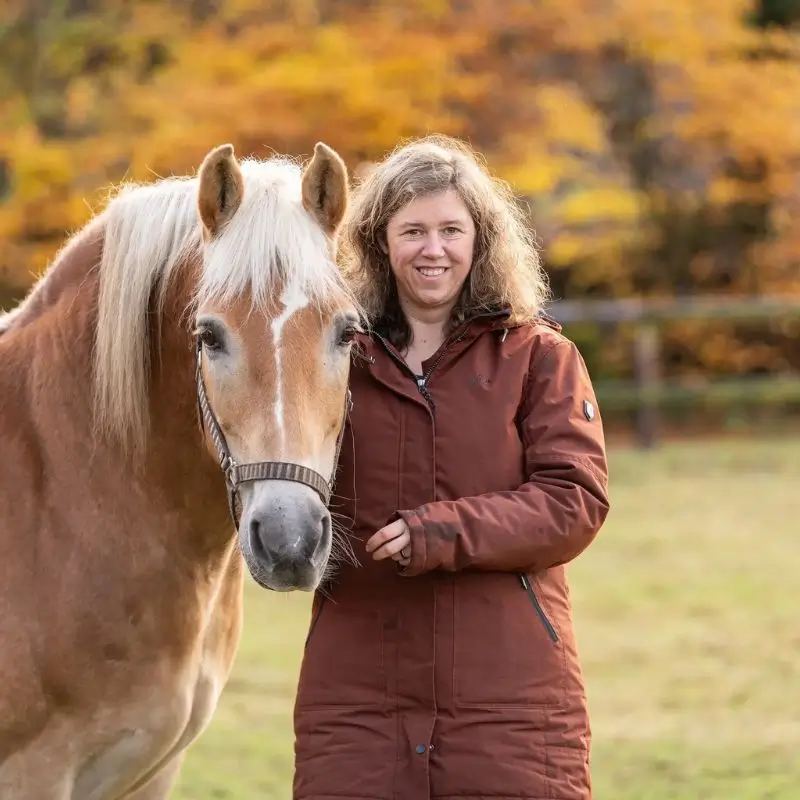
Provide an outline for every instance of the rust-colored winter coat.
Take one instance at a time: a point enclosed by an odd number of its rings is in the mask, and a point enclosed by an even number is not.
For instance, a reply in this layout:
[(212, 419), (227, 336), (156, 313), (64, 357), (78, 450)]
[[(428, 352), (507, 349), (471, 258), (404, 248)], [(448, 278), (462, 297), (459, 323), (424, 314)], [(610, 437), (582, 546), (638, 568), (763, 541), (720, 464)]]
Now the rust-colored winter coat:
[[(488, 315), (465, 326), (424, 365), (426, 381), (421, 388), (394, 350), (377, 336), (363, 339), (352, 370), (353, 411), (344, 438), (334, 506), (350, 528), (360, 568), (345, 566), (314, 600), (295, 709), (296, 753), (294, 800), (487, 800), (586, 800), (591, 797), (588, 756), (590, 734), (583, 680), (576, 651), (564, 565), (591, 543), (607, 515), (607, 468), (601, 420), (584, 363), (575, 346), (547, 321), (504, 329), (503, 315)], [(412, 539), (412, 563), (404, 571), (389, 559), (374, 563), (362, 543), (399, 513), (409, 523)]]

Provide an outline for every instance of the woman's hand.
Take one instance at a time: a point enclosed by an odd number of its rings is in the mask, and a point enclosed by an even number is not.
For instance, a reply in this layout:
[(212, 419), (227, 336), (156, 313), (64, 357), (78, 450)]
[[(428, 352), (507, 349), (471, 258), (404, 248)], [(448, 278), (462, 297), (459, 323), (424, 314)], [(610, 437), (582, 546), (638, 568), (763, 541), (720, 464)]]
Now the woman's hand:
[(379, 561), (390, 557), (403, 567), (409, 566), (411, 559), (411, 540), (409, 528), (404, 519), (398, 519), (376, 532), (366, 543), (366, 549), (368, 553), (372, 553), (374, 560)]

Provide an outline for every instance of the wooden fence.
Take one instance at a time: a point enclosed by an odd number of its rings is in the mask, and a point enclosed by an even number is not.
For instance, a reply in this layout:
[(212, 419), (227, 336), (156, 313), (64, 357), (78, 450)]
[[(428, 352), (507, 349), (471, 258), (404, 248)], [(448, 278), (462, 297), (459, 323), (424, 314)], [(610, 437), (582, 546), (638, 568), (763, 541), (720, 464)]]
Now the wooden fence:
[[(634, 330), (632, 350), (633, 380), (598, 380), (595, 386), (601, 408), (613, 412), (628, 412), (634, 415), (637, 440), (642, 447), (649, 448), (657, 444), (663, 409), (706, 406), (728, 407), (735, 404), (766, 407), (800, 402), (800, 364), (788, 374), (777, 376), (753, 376), (713, 379), (663, 379), (661, 365), (661, 338), (664, 327), (676, 321), (692, 319), (705, 321), (720, 320), (765, 322), (783, 318), (800, 319), (800, 297), (776, 297), (764, 296), (748, 298), (689, 297), (658, 300), (630, 299), (591, 301), (559, 301), (550, 306), (549, 313), (566, 327), (578, 323), (594, 323), (603, 328), (629, 324)], [(13, 303), (10, 291), (4, 297), (0, 291), (0, 308), (12, 306), (23, 293), (15, 293)]]
[(632, 411), (635, 415), (637, 439), (641, 446), (646, 448), (656, 446), (662, 408), (680, 405), (711, 405), (726, 406), (737, 403), (761, 406), (800, 402), (800, 365), (796, 365), (790, 374), (777, 376), (754, 376), (700, 380), (666, 380), (661, 375), (661, 339), (663, 327), (677, 320), (723, 320), (764, 322), (789, 317), (800, 319), (800, 297), (776, 297), (762, 296), (753, 298), (699, 297), (671, 298), (662, 300), (630, 299), (594, 301), (559, 301), (550, 308), (550, 314), (566, 327), (576, 323), (594, 322), (600, 326), (632, 325), (634, 329), (632, 353), (634, 378), (630, 380), (599, 381), (594, 385), (602, 408), (617, 411)]

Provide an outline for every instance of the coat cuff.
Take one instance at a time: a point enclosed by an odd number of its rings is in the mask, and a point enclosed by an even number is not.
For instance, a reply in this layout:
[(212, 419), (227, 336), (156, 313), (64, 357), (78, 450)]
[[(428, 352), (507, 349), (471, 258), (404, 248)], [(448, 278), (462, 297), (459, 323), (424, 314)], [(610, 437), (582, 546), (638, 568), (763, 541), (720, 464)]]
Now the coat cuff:
[(406, 523), (409, 529), (411, 541), (411, 562), (405, 567), (398, 565), (398, 574), (405, 577), (413, 577), (426, 571), (427, 553), (425, 530), (420, 516), (413, 510), (402, 510), (397, 512), (396, 516), (402, 518)]

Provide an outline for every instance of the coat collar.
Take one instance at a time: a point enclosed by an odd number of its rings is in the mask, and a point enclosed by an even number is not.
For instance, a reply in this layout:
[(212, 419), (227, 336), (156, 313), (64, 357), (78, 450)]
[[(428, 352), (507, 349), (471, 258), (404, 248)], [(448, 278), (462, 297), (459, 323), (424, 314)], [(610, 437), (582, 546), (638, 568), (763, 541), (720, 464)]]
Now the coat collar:
[[(503, 342), (511, 330), (520, 327), (521, 323), (511, 321), (511, 311), (508, 307), (499, 309), (489, 310), (475, 315), (468, 320), (457, 325), (447, 340), (450, 350), (456, 342), (460, 344), (465, 341), (470, 342), (485, 332), (497, 332), (501, 334)], [(374, 363), (375, 359), (374, 349), (379, 348), (386, 353), (386, 346), (392, 349), (379, 327), (379, 325), (357, 337), (358, 349), (361, 357), (366, 357), (367, 362)], [(537, 316), (537, 322), (560, 332), (563, 326), (544, 311), (540, 310)]]

